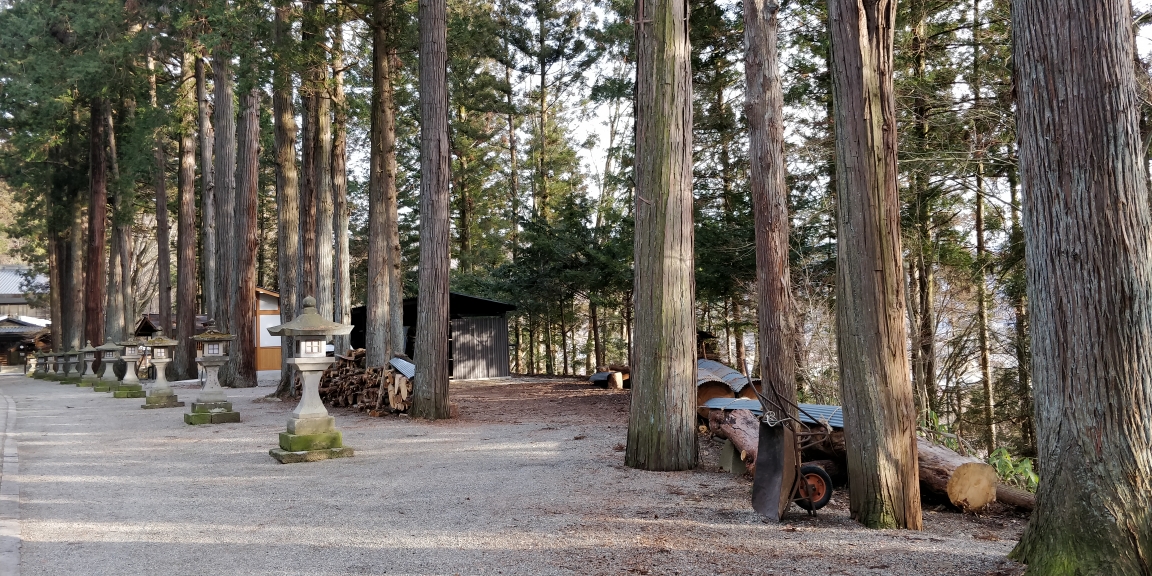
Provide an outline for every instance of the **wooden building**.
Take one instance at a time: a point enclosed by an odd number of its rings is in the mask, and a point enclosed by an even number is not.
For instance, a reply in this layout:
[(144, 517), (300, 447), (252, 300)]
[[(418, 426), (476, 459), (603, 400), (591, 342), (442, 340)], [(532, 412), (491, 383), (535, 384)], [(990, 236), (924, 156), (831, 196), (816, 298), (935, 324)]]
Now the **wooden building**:
[[(257, 297), (256, 322), (256, 332), (253, 336), (256, 346), (256, 369), (261, 371), (266, 370), (279, 370), (281, 366), (281, 350), (280, 337), (272, 336), (267, 332), (267, 328), (283, 324), (280, 317), (279, 294), (262, 288), (256, 288)], [(133, 333), (136, 337), (149, 338), (159, 330), (159, 315), (154, 313), (142, 315), (138, 320)], [(204, 323), (209, 319), (203, 315), (196, 315), (195, 335), (205, 331)], [(170, 338), (175, 332), (175, 324), (163, 333)]]
[[(449, 302), (450, 323), (448, 357), (450, 377), (454, 379), (477, 379), (503, 377), (510, 375), (510, 355), (507, 313), (516, 310), (515, 305), (458, 293), (450, 293)], [(406, 334), (405, 353), (412, 358), (414, 351), (417, 298), (404, 299), (403, 311)], [(353, 348), (363, 348), (365, 343), (366, 309), (362, 306), (352, 309), (353, 330), (351, 334), (351, 344)]]

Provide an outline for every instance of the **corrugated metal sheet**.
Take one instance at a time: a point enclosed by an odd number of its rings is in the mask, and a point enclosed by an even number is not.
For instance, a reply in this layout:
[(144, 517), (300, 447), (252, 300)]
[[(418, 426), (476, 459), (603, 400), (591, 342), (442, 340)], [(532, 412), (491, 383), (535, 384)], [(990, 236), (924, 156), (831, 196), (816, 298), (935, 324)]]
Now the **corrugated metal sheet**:
[[(21, 284), (24, 278), (23, 273), (29, 269), (17, 266), (2, 266), (0, 269), (0, 294), (9, 295), (21, 295), (20, 302), (23, 303)], [(46, 284), (48, 280), (46, 276), (40, 275), (36, 279), (37, 283)]]
[(401, 358), (394, 358), (390, 360), (390, 365), (406, 377), (410, 379), (414, 378), (415, 370), (415, 365)]
[(451, 374), (454, 379), (468, 379), (503, 377), (510, 375), (507, 320), (502, 317), (470, 317), (451, 320)]
[[(843, 412), (840, 406), (801, 403), (799, 407), (808, 414), (800, 413), (800, 421), (810, 424), (816, 424), (826, 421), (832, 428), (843, 428)], [(746, 399), (715, 398), (708, 401), (703, 405), (705, 408), (731, 410), (742, 409), (749, 410), (758, 415), (761, 413), (761, 406), (758, 400)]]
[(697, 364), (697, 386), (710, 382), (719, 382), (728, 385), (734, 393), (737, 393), (747, 385), (748, 381), (744, 375), (728, 366), (713, 360), (703, 359), (698, 359)]

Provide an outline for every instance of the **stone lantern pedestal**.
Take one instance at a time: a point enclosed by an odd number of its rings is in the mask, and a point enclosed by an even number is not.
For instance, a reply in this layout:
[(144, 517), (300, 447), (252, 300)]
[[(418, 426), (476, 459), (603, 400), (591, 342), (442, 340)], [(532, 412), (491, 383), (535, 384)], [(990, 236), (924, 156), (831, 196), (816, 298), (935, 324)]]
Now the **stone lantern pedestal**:
[(32, 378), (41, 379), (43, 376), (44, 361), (42, 353), (36, 352), (30, 356), (31, 360), (29, 372), (27, 375)]
[(205, 333), (193, 337), (193, 340), (202, 342), (204, 347), (203, 355), (196, 360), (205, 370), (205, 381), (200, 393), (191, 406), (191, 412), (183, 414), (185, 423), (190, 425), (232, 423), (237, 423), (241, 421), (239, 413), (235, 411), (219, 383), (218, 374), (219, 367), (228, 361), (227, 346), (236, 336), (217, 332), (210, 327)]
[(158, 335), (145, 343), (152, 349), (152, 361), (156, 370), (156, 380), (148, 390), (145, 403), (140, 407), (147, 409), (178, 407), (183, 407), (186, 403), (180, 402), (166, 379), (165, 368), (171, 360), (170, 351), (179, 342)]
[(100, 356), (103, 372), (98, 381), (93, 383), (93, 391), (98, 392), (109, 392), (117, 383), (117, 378), (115, 374), (115, 363), (121, 348), (109, 340), (108, 342), (96, 348)]
[(74, 347), (63, 355), (64, 360), (63, 364), (64, 368), (63, 376), (60, 380), (60, 384), (73, 384), (80, 381), (81, 367), (79, 360), (80, 352)]
[(318, 387), (322, 372), (335, 361), (326, 356), (326, 342), (329, 336), (349, 334), (353, 326), (340, 324), (322, 318), (317, 312), (314, 298), (308, 297), (304, 299), (304, 310), (294, 321), (267, 330), (274, 336), (293, 336), (297, 347), (295, 357), (287, 361), (301, 370), (304, 382), (301, 400), (287, 423), (287, 431), (279, 433), (279, 448), (270, 450), (269, 454), (280, 463), (298, 463), (354, 456), (354, 450), (343, 445), (341, 432), (335, 428), (335, 418), (329, 415), (319, 396)]
[(82, 360), (85, 366), (81, 380), (77, 384), (78, 387), (91, 387), (100, 380), (95, 373), (93, 365), (96, 359), (97, 349), (91, 346), (91, 342), (87, 342), (87, 346), (80, 350)]
[(136, 372), (137, 364), (141, 357), (139, 349), (140, 343), (132, 339), (117, 344), (125, 349), (120, 357), (126, 362), (126, 370), (124, 376), (119, 383), (112, 388), (114, 398), (142, 398), (146, 396)]
[(47, 354), (47, 362), (45, 379), (54, 381), (58, 381), (62, 377), (61, 370), (60, 354), (55, 352)]

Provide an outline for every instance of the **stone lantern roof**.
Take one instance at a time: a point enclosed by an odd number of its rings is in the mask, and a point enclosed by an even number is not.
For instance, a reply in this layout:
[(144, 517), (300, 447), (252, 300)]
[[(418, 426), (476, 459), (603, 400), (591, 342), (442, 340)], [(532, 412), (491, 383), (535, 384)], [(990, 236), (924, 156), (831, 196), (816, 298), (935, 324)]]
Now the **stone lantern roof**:
[(96, 350), (103, 351), (119, 351), (122, 346), (115, 343), (111, 341), (106, 341), (106, 343), (102, 345), (95, 348)]
[(136, 338), (129, 338), (121, 342), (116, 343), (118, 346), (127, 348), (128, 347), (137, 347), (141, 345), (141, 341)]
[(269, 334), (276, 336), (311, 337), (339, 335), (348, 335), (352, 330), (354, 326), (338, 323), (321, 317), (317, 311), (315, 299), (310, 296), (303, 299), (304, 309), (298, 317), (289, 322), (268, 329)]
[(161, 334), (157, 334), (156, 336), (150, 339), (143, 341), (143, 345), (150, 348), (161, 347), (172, 347), (178, 345), (178, 341), (166, 337)]
[(78, 352), (87, 354), (88, 353), (95, 353), (98, 349), (92, 346), (90, 341), (85, 342), (87, 345)]
[(191, 337), (194, 341), (205, 342), (229, 342), (235, 339), (235, 335), (219, 332), (212, 328), (200, 334)]

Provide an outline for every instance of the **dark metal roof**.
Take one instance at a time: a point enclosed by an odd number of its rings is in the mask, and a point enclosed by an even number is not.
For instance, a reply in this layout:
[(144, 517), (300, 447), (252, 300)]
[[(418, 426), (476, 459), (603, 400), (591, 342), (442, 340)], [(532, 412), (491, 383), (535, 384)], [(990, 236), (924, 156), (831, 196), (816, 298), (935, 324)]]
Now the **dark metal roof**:
[[(833, 428), (843, 428), (843, 412), (840, 406), (801, 403), (799, 406), (802, 411), (799, 416), (801, 421), (810, 424), (818, 424), (825, 421)], [(715, 398), (704, 403), (703, 407), (713, 409), (733, 410), (742, 409), (749, 410), (758, 415), (762, 413), (761, 406), (758, 400), (739, 398)]]
[(697, 359), (697, 387), (709, 382), (719, 382), (725, 384), (731, 388), (734, 393), (737, 393), (745, 387), (748, 383), (748, 379), (742, 374), (734, 369), (714, 360), (704, 359)]

